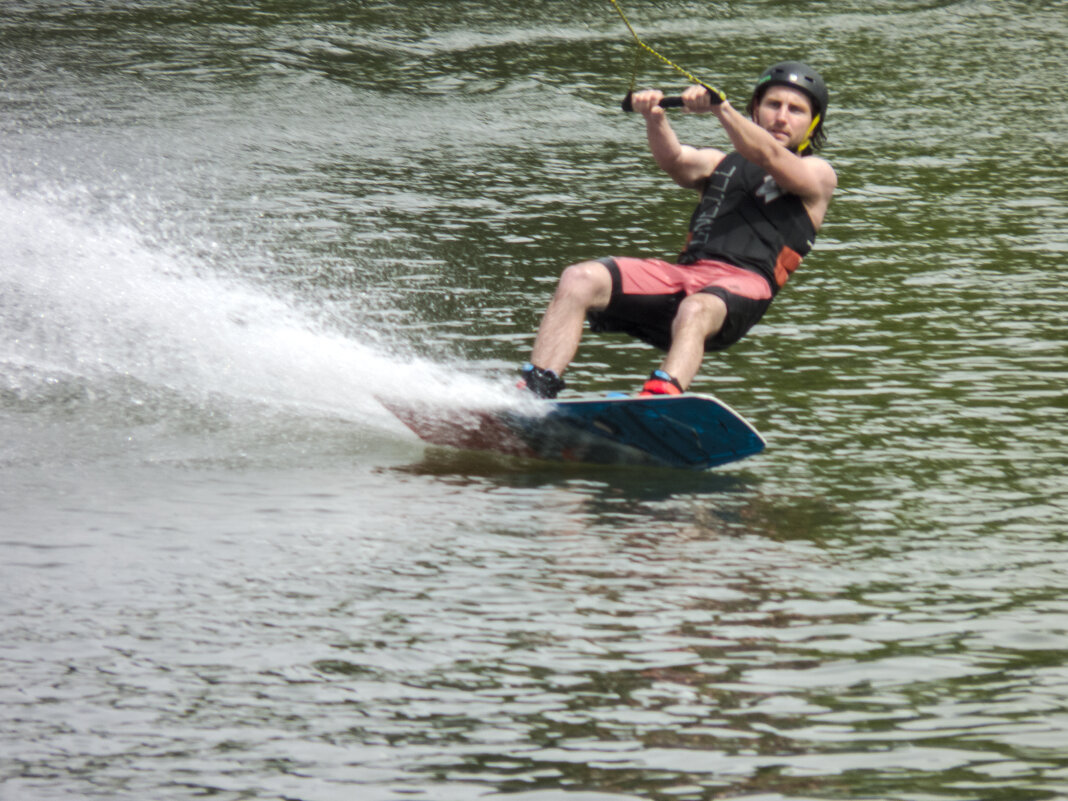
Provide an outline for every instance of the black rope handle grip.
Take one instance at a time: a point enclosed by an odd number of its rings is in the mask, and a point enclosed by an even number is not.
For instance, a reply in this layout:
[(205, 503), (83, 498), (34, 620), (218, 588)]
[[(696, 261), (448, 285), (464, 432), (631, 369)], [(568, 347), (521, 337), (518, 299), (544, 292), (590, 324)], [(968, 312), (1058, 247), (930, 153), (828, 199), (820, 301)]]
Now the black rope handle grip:
[[(657, 106), (664, 108), (674, 108), (683, 107), (684, 103), (681, 96), (663, 96)], [(628, 92), (624, 98), (621, 105), (624, 112), (633, 112), (632, 99), (633, 92)]]
[[(665, 96), (658, 102), (658, 106), (664, 108), (677, 108), (684, 107), (684, 102), (682, 96)], [(624, 98), (621, 104), (623, 111), (628, 112), (633, 112), (632, 99), (633, 91), (630, 91)], [(724, 101), (725, 97), (710, 90), (706, 86), (712, 105), (718, 105)]]

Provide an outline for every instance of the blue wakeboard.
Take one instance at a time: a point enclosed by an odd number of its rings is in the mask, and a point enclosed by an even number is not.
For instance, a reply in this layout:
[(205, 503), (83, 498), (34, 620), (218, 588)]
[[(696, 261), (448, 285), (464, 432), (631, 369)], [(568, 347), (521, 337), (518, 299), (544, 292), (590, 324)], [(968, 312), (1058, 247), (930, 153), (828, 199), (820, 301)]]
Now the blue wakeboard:
[(675, 396), (633, 397), (629, 396), (529, 402), (514, 407), (445, 409), (382, 399), (383, 404), (423, 440), (436, 445), (493, 452), (538, 459), (613, 465), (653, 466), (702, 470), (735, 461), (763, 451), (766, 442), (753, 426), (723, 402), (709, 395), (684, 394)]

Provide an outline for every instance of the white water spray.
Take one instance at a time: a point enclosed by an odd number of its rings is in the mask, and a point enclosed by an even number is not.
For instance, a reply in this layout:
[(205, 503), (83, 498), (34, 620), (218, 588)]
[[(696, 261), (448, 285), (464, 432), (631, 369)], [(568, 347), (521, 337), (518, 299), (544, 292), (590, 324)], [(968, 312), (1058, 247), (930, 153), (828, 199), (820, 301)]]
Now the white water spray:
[(301, 413), (365, 420), (385, 413), (371, 395), (398, 396), (434, 403), (481, 397), (506, 403), (505, 386), (417, 357), (403, 359), (330, 330), (266, 290), (221, 277), (193, 257), (169, 253), (153, 247), (128, 225), (77, 214), (54, 202), (0, 195), (0, 375), (10, 388), (21, 379), (59, 373), (86, 379), (125, 377), (196, 399), (209, 395), (222, 395)]

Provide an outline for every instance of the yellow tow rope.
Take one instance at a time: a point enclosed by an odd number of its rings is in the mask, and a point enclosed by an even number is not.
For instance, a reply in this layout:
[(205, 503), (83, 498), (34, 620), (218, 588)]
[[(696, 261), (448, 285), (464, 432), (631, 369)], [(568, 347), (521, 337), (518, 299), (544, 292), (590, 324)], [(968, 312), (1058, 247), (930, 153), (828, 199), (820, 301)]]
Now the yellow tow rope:
[(811, 144), (811, 138), (821, 119), (821, 115), (817, 113), (818, 114), (813, 115), (813, 119), (809, 127), (803, 140), (799, 145), (796, 152), (800, 156)]
[(726, 100), (725, 94), (659, 53), (641, 39), (629, 21), (617, 0), (609, 0), (632, 35), (639, 47), (650, 53), (662, 62), (680, 73), (693, 83), (704, 87), (714, 97), (718, 98), (720, 102)]

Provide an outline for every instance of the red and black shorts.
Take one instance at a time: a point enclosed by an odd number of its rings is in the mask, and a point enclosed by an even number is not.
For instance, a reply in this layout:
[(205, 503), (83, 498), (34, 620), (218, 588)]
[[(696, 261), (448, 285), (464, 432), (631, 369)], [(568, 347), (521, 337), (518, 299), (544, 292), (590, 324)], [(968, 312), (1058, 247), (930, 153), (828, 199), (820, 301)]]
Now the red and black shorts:
[(686, 297), (697, 292), (712, 294), (722, 299), (727, 307), (727, 317), (720, 331), (706, 339), (705, 350), (722, 350), (737, 342), (762, 316), (770, 305), (773, 295), (769, 282), (758, 273), (718, 261), (702, 260), (686, 265), (673, 264), (657, 259), (618, 257), (601, 259), (613, 278), (611, 301), (604, 310), (587, 312), (592, 331), (626, 333), (665, 351), (672, 342), (671, 328), (681, 301)]

